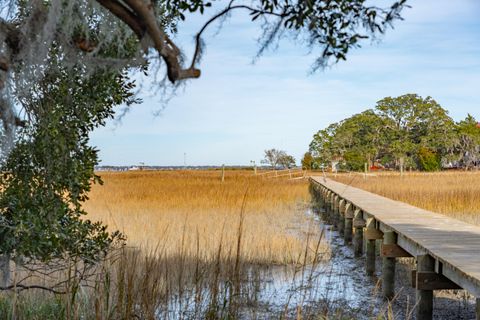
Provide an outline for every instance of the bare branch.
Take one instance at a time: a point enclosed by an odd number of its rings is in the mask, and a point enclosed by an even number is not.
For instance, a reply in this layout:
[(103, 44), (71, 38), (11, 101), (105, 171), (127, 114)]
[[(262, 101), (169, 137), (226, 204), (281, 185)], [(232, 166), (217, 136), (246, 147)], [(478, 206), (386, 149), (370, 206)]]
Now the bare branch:
[(63, 291), (59, 291), (48, 287), (37, 285), (24, 285), (18, 284), (16, 285), (12, 285), (4, 287), (0, 287), (1, 292), (2, 291), (15, 290), (20, 291), (32, 289), (39, 289), (50, 292), (56, 294), (67, 294), (67, 292)]
[(192, 60), (191, 64), (191, 68), (193, 68), (198, 59), (200, 53), (201, 41), (201, 37), (202, 33), (206, 30), (209, 25), (218, 19), (232, 11), (238, 9), (244, 9), (253, 13), (263, 15), (269, 15), (281, 18), (287, 17), (285, 12), (281, 13), (260, 10), (246, 5), (233, 5), (233, 0), (232, 0), (228, 6), (205, 22), (205, 23), (198, 32), (195, 37), (196, 44), (195, 47), (195, 51)]

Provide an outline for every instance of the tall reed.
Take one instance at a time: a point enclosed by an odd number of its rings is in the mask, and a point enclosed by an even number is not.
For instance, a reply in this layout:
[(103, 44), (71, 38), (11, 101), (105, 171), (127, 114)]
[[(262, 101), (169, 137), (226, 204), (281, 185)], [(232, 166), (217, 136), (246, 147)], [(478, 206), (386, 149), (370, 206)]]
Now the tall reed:
[[(223, 241), (223, 254), (236, 251), (239, 218), (243, 221), (243, 245), (242, 260), (254, 263), (287, 263), (296, 261), (304, 248), (303, 237), (307, 232), (308, 218), (304, 213), (309, 200), (307, 182), (284, 179), (265, 179), (255, 175), (250, 171), (226, 171), (225, 182), (221, 182), (221, 173), (217, 171), (163, 171), (159, 172), (140, 171), (121, 173), (100, 173), (105, 182), (104, 186), (94, 186), (86, 207), (91, 219), (100, 220), (109, 225), (111, 229), (118, 229), (126, 234), (130, 246), (149, 248), (161, 247), (167, 255), (174, 255), (183, 250), (188, 256), (197, 254), (204, 259), (210, 259), (215, 256), (220, 241)], [(238, 215), (243, 208), (244, 216)]]
[[(14, 316), (18, 319), (225, 319), (248, 318), (251, 314), (291, 315), (292, 307), (289, 302), (275, 301), (285, 306), (281, 309), (263, 310), (265, 302), (261, 297), (261, 292), (266, 284), (263, 279), (271, 268), (293, 268), (296, 278), (300, 272), (303, 283), (312, 278), (312, 271), (305, 266), (315, 266), (330, 255), (320, 229), (312, 217), (305, 214), (309, 207), (307, 182), (284, 179), (268, 179), (256, 176), (251, 172), (227, 172), (223, 184), (219, 171), (177, 171), (173, 172), (148, 172), (102, 173), (106, 186), (95, 186), (86, 207), (90, 214), (89, 218), (107, 223), (111, 229), (119, 229), (127, 235), (127, 246), (113, 250), (106, 259), (97, 265), (89, 281), (77, 279), (77, 274), (68, 270), (51, 275), (48, 280), (40, 275), (30, 281), (63, 282), (66, 295), (53, 295), (49, 292), (35, 290), (24, 292), (19, 295), (0, 294), (0, 314), (6, 318)], [(296, 294), (307, 287), (303, 285), (290, 292)]]

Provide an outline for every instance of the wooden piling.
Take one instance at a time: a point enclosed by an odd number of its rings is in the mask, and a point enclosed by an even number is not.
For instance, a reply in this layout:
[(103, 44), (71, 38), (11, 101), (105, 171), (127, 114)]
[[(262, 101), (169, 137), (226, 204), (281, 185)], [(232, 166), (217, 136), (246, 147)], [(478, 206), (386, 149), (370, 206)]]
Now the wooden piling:
[(352, 242), (353, 228), (353, 206), (351, 203), (347, 203), (345, 207), (344, 216), (345, 221), (344, 224), (344, 242), (346, 246)]
[(366, 224), (364, 220), (363, 219), (363, 213), (360, 209), (356, 209), (354, 213), (354, 217), (353, 224), (354, 230), (355, 230), (353, 242), (354, 244), (354, 253), (355, 257), (360, 257), (363, 253), (363, 228), (364, 228)]
[(322, 188), (317, 188), (319, 189), (316, 189), (318, 205), (318, 209), (320, 214), (322, 214), (325, 210), (325, 197), (324, 199)]
[[(375, 261), (376, 263), (375, 247), (376, 239), (367, 238), (366, 247), (366, 274), (369, 276), (373, 276), (375, 273)], [(373, 232), (376, 231), (376, 223), (375, 219), (371, 218), (370, 217), (367, 221), (366, 229), (367, 227), (367, 232), (369, 231)]]
[(332, 197), (333, 201), (332, 206), (332, 210), (331, 214), (332, 218), (332, 222), (336, 229), (338, 230), (339, 228), (338, 209), (338, 205), (339, 197), (335, 194), (333, 194)]
[(480, 298), (477, 297), (476, 300), (476, 320), (480, 320)]
[(345, 200), (341, 199), (338, 196), (338, 205), (337, 207), (338, 209), (336, 213), (337, 217), (338, 229), (340, 235), (343, 235), (344, 233), (345, 225), (344, 216), (345, 204)]
[(332, 215), (332, 214), (334, 207), (334, 201), (335, 195), (332, 193), (334, 192), (328, 191), (329, 210), (330, 215)]
[(416, 297), (416, 320), (432, 320), (433, 304), (433, 290), (419, 290), (418, 281), (418, 274), (421, 272), (435, 272), (435, 261), (429, 254), (417, 256), (417, 275), (416, 280), (417, 284)]
[[(390, 300), (394, 298), (395, 269), (395, 257), (390, 257), (384, 256), (382, 266), (382, 289), (383, 295), (386, 299)], [(396, 234), (392, 231), (384, 232), (383, 239), (383, 244), (388, 245), (392, 245), (396, 244), (397, 238)]]
[(332, 221), (331, 214), (332, 204), (329, 190), (325, 190), (324, 192), (325, 202), (325, 220), (328, 222), (326, 223), (331, 223)]
[(331, 211), (334, 212), (336, 204), (335, 206), (335, 203), (336, 195), (332, 192), (330, 192), (331, 206)]

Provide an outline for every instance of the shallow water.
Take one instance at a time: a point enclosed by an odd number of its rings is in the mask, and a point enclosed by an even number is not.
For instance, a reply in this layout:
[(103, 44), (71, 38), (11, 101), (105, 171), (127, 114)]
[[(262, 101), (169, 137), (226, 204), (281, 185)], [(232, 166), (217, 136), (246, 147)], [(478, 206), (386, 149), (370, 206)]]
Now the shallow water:
[(299, 309), (307, 313), (312, 312), (328, 315), (334, 313), (345, 312), (345, 316), (354, 315), (356, 319), (367, 319), (378, 312), (378, 302), (375, 293), (375, 281), (365, 276), (365, 272), (359, 259), (354, 258), (354, 254), (352, 248), (343, 245), (343, 240), (339, 236), (337, 232), (332, 230), (331, 226), (325, 225), (317, 218), (318, 227), (324, 229), (325, 238), (331, 253), (330, 259), (321, 261), (317, 266), (309, 266), (299, 270), (293, 270), (292, 268), (278, 267), (271, 268), (262, 274), (263, 285), (258, 296), (259, 305), (268, 306), (269, 311), (276, 310), (285, 313), (298, 312)]
[[(323, 259), (315, 266), (310, 265), (299, 269), (293, 267), (273, 266), (263, 268), (253, 267), (244, 275), (240, 296), (233, 299), (231, 285), (225, 282), (219, 290), (227, 292), (223, 298), (226, 305), (233, 300), (239, 301), (239, 313), (241, 319), (264, 319), (295, 318), (300, 316), (304, 319), (324, 317), (339, 319), (381, 319), (389, 312), (392, 319), (413, 319), (412, 309), (416, 291), (409, 286), (409, 265), (397, 263), (396, 289), (400, 294), (390, 306), (381, 297), (378, 277), (366, 277), (364, 258), (355, 258), (352, 246), (345, 246), (343, 238), (329, 225), (324, 224), (319, 217), (315, 216), (316, 226), (324, 231), (324, 241), (328, 246), (328, 259)], [(434, 302), (434, 319), (475, 319), (474, 299), (460, 292), (443, 292), (437, 292)], [(199, 318), (191, 307), (196, 305), (194, 291), (182, 299), (169, 303), (169, 309), (161, 318), (167, 317), (172, 319), (187, 318)], [(201, 308), (204, 310), (209, 303), (208, 294), (202, 297)], [(224, 305), (222, 310), (215, 312), (219, 318), (224, 318), (228, 306)], [(381, 259), (377, 259), (376, 271), (381, 270)], [(312, 211), (307, 211), (306, 215), (313, 215)]]

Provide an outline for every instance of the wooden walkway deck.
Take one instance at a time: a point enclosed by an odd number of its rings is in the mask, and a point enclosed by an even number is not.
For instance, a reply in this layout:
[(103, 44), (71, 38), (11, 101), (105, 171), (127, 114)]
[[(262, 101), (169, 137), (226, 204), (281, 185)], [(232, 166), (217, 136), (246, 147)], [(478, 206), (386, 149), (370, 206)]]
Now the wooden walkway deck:
[[(434, 264), (432, 272), (443, 277), (452, 282), (449, 286), (444, 284), (445, 288), (438, 284), (438, 289), (447, 289), (456, 285), (468, 291), (479, 299), (480, 295), (480, 227), (469, 224), (443, 215), (418, 208), (402, 202), (396, 201), (353, 187), (322, 177), (310, 177), (312, 184), (323, 201), (323, 205), (334, 211), (337, 209), (338, 213), (347, 222), (341, 223), (340, 228), (350, 228), (354, 230), (363, 230), (354, 227), (363, 226), (357, 222), (347, 223), (356, 211), (356, 220), (364, 220), (366, 225), (370, 221), (379, 234), (393, 233), (395, 237), (395, 244), (413, 257), (428, 256)], [(437, 289), (436, 285), (432, 279), (432, 288)], [(347, 234), (351, 231), (340, 230)], [(377, 239), (382, 239), (382, 237), (369, 237)], [(344, 210), (352, 210), (350, 214)], [(417, 288), (422, 287), (422, 283)]]

